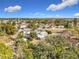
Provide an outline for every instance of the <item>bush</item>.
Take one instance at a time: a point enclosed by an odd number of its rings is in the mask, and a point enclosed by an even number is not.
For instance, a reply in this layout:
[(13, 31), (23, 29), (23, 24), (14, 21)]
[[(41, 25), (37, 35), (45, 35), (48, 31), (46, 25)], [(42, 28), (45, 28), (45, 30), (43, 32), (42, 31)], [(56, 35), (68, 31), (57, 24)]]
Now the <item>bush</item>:
[(32, 31), (31, 30), (30, 34), (32, 38), (36, 38), (37, 37), (36, 32)]
[(4, 43), (0, 43), (0, 58), (3, 59), (13, 59), (13, 51), (11, 47), (10, 46), (6, 46)]

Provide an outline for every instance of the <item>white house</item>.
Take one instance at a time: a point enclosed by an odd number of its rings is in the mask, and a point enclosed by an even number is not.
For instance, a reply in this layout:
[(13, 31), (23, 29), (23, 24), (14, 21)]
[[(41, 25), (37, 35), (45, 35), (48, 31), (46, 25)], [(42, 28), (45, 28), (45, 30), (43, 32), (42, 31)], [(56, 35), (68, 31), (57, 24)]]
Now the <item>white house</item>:
[(28, 31), (24, 32), (24, 38), (29, 39), (31, 39), (30, 32), (31, 31), (26, 32)]
[(60, 26), (52, 26), (52, 29), (64, 29), (64, 26), (62, 25), (58, 25)]
[(59, 25), (58, 28), (63, 29), (65, 27), (63, 25)]
[(38, 38), (41, 39), (45, 39), (46, 36), (48, 36), (48, 33), (44, 31), (40, 32), (36, 32)]
[(27, 28), (28, 24), (29, 23), (22, 22), (20, 25), (20, 29), (24, 29)]

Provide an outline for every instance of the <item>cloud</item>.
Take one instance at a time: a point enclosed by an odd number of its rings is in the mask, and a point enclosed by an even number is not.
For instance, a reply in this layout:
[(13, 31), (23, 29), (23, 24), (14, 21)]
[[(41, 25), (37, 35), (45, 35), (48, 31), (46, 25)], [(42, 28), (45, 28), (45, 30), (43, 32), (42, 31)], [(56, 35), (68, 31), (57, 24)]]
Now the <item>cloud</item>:
[(79, 17), (79, 13), (75, 13), (74, 15), (75, 17)]
[(52, 11), (64, 9), (66, 7), (72, 6), (78, 3), (79, 1), (79, 0), (62, 0), (62, 3), (58, 4), (54, 4), (48, 5), (50, 6), (46, 9), (48, 10), (52, 10)]
[(20, 10), (21, 10), (22, 7), (18, 5), (14, 6), (10, 6), (4, 9), (4, 11), (9, 12), (16, 12)]

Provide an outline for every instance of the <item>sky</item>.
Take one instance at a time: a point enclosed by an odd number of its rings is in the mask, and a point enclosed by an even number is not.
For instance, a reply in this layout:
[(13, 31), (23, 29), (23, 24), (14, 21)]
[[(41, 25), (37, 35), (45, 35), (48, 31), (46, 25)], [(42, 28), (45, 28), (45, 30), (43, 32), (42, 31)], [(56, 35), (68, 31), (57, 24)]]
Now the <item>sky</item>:
[(79, 0), (0, 0), (0, 18), (79, 18)]

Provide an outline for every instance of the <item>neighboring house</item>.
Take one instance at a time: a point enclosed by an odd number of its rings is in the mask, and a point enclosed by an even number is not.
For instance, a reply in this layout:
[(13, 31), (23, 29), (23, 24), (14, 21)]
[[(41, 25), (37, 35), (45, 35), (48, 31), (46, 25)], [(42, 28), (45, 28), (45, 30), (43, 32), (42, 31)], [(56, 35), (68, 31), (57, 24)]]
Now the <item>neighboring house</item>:
[(75, 46), (79, 47), (79, 42), (75, 44), (77, 45)]
[(24, 22), (23, 21), (20, 25), (20, 29), (24, 29), (27, 28), (28, 24)]
[(22, 24), (20, 25), (20, 29), (25, 29), (26, 27), (26, 25)]
[(71, 31), (63, 30), (62, 33), (62, 35), (66, 36), (64, 37), (68, 37), (72, 36), (72, 35)]
[(61, 35), (61, 33), (53, 33), (50, 35)]
[(70, 36), (69, 42), (70, 41), (72, 43), (76, 45), (78, 42), (79, 44), (79, 39), (75, 36)]
[(26, 31), (28, 32), (24, 32), (24, 38), (29, 39), (31, 39), (30, 31)]
[(77, 24), (77, 27), (79, 27), (79, 21)]
[(59, 25), (58, 28), (63, 29), (65, 27), (63, 25)]
[(51, 28), (54, 29), (64, 29), (64, 26), (63, 25), (55, 26), (52, 25)]
[[(10, 20), (4, 20), (6, 21), (2, 21), (2, 23), (6, 23)], [(1, 20), (0, 22), (1, 24)]]
[(50, 28), (50, 26), (51, 25), (47, 24), (46, 23), (45, 28)]
[(45, 39), (46, 36), (48, 36), (48, 33), (44, 31), (40, 32), (36, 32), (38, 38), (41, 39)]
[(75, 23), (71, 22), (67, 25), (70, 25), (72, 27), (75, 25), (73, 24)]
[(35, 30), (41, 31), (39, 30), (43, 30), (44, 29), (40, 27)]

